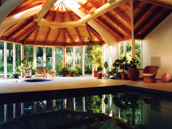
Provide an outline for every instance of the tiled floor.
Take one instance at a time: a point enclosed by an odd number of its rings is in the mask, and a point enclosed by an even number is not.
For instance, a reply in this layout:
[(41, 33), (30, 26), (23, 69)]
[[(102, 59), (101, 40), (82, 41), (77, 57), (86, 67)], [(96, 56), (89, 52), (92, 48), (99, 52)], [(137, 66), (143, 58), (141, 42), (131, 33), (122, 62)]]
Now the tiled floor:
[(160, 81), (162, 80), (157, 80), (157, 83), (145, 83), (142, 81), (135, 81), (125, 80), (107, 79), (108, 78), (101, 79), (97, 79), (91, 76), (84, 76), (80, 77), (57, 77), (51, 81), (47, 82), (34, 82), (30, 83), (24, 82), (16, 82), (22, 80), (26, 78), (16, 79), (1, 79), (0, 82), (0, 94), (11, 93), (31, 92), (36, 91), (43, 91), (58, 90), (69, 89), (88, 88), (97, 87), (116, 86), (122, 86), (126, 85), (129, 86), (145, 88), (172, 92), (172, 82), (167, 83)]

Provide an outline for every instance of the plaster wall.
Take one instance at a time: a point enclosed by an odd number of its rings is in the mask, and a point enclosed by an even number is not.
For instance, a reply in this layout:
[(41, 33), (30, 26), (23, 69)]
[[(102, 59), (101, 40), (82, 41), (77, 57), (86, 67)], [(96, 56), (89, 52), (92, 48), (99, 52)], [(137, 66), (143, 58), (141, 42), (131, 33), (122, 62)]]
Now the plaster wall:
[(160, 79), (162, 74), (167, 72), (171, 74), (172, 75), (172, 39), (172, 14), (171, 14), (163, 21), (153, 30), (144, 38), (143, 43), (143, 68), (148, 65), (151, 65), (151, 57), (159, 57), (160, 59), (160, 63), (159, 61), (160, 67), (158, 73), (156, 77)]
[(159, 105), (150, 104), (146, 103), (143, 100), (142, 107), (142, 123), (146, 129), (171, 129), (172, 125), (172, 118), (171, 120), (172, 112), (172, 102), (168, 102), (168, 101), (161, 100), (160, 102), (159, 100)]

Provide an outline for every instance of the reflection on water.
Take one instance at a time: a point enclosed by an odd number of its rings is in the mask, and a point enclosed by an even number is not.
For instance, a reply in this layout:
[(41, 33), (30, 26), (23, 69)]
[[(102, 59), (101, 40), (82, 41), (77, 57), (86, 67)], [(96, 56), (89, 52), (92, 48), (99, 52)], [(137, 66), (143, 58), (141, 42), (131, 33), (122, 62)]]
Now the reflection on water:
[(121, 92), (123, 93), (108, 94), (102, 95), (97, 95), (81, 97), (71, 98), (67, 98), (48, 100), (44, 100), (29, 102), (25, 102), (9, 104), (1, 104), (0, 107), (0, 122), (1, 124), (8, 121), (12, 119), (20, 116), (24, 114), (31, 114), (39, 112), (46, 112), (51, 110), (55, 111), (59, 111), (64, 109), (71, 110), (86, 112), (91, 113), (104, 113), (112, 117), (117, 117), (128, 124), (132, 126), (137, 125), (138, 128), (155, 129), (163, 129), (161, 128), (167, 129), (172, 127), (172, 122), (171, 118), (172, 112), (172, 102), (165, 100), (156, 99), (156, 98), (133, 94), (125, 92)]

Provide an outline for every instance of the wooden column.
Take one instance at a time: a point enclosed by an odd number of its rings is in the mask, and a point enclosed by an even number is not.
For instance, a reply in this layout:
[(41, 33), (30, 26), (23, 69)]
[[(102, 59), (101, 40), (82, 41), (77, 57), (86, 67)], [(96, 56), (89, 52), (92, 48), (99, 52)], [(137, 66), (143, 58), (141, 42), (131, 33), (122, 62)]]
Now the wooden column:
[(75, 69), (75, 46), (73, 46), (73, 69)]
[(16, 45), (17, 44), (13, 43), (13, 75), (16, 71), (15, 69), (16, 65)]
[[(43, 66), (46, 67), (46, 47), (44, 45), (43, 50)], [(45, 63), (44, 64), (44, 62), (45, 62)]]
[(64, 63), (63, 61), (63, 67), (66, 67), (66, 47), (64, 45), (64, 52), (63, 56), (64, 55), (63, 59)]
[(82, 46), (82, 75), (85, 75), (85, 46)]
[(37, 67), (36, 64), (37, 66), (36, 61), (36, 46), (34, 44), (33, 48), (34, 46), (33, 51), (33, 55), (34, 67), (35, 69)]
[(52, 47), (52, 70), (55, 71), (55, 47)]
[(8, 77), (7, 76), (7, 42), (4, 42), (4, 78)]
[(4, 104), (4, 122), (7, 122), (7, 104)]
[(130, 0), (130, 6), (131, 12), (130, 10), (131, 14), (131, 30), (132, 44), (132, 48), (131, 46), (132, 54), (132, 58), (136, 59), (135, 58), (135, 45), (134, 32), (134, 21), (133, 8), (133, 0)]
[(17, 117), (16, 116), (16, 103), (13, 103), (13, 118)]

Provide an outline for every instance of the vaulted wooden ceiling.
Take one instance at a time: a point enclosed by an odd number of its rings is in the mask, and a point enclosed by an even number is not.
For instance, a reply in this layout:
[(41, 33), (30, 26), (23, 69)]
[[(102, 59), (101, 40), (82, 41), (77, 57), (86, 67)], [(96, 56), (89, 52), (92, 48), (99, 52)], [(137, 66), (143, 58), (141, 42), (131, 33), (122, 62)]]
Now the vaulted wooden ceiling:
[[(36, 14), (20, 22), (9, 27), (0, 38), (0, 40), (5, 40), (11, 42), (15, 42), (24, 44), (37, 45), (67, 46), (88, 45), (88, 36), (92, 40), (97, 42), (101, 44), (105, 43), (104, 40), (99, 33), (95, 30), (88, 24), (84, 26), (79, 26), (71, 28), (61, 28), (53, 29), (47, 26), (37, 24), (34, 19), (38, 15)], [(152, 2), (145, 0), (134, 0), (133, 4), (134, 32), (134, 39), (142, 39), (148, 34), (169, 15), (172, 11), (172, 5), (167, 4), (163, 3), (158, 3)], [(116, 38), (117, 42), (129, 39), (131, 39), (131, 16), (130, 1), (125, 3), (101, 15), (94, 19), (95, 23), (96, 22), (112, 34)], [(45, 20), (56, 22), (65, 22), (76, 21), (80, 19), (73, 11), (62, 2), (57, 6), (53, 6), (44, 16)], [(74, 0), (82, 7), (78, 8), (87, 15), (91, 9), (95, 8), (97, 9), (108, 2), (107, 0)], [(9, 17), (36, 6), (41, 5), (45, 5), (48, 0), (25, 0), (12, 11), (8, 16)], [(162, 2), (164, 1), (158, 0)]]

